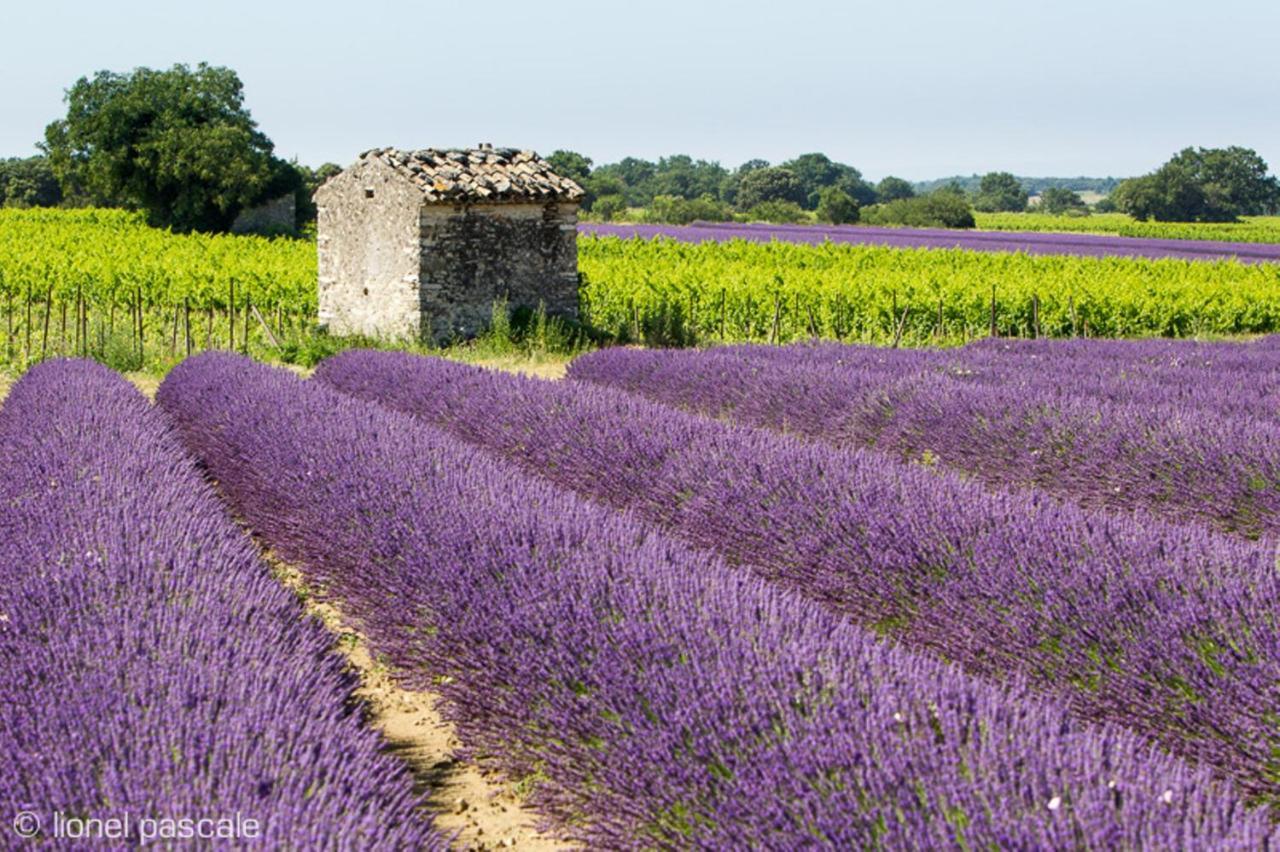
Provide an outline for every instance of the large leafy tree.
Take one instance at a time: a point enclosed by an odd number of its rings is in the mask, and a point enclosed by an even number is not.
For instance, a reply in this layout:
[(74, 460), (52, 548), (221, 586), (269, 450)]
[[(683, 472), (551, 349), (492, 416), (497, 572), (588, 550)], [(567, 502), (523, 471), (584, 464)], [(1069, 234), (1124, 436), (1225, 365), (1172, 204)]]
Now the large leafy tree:
[(781, 165), (796, 174), (804, 188), (805, 198), (801, 203), (813, 210), (817, 207), (822, 189), (836, 187), (855, 199), (861, 206), (876, 202), (876, 191), (863, 179), (859, 170), (846, 164), (833, 161), (823, 153), (810, 153), (801, 155)]
[(1243, 215), (1255, 215), (1280, 209), (1280, 182), (1268, 173), (1267, 163), (1253, 150), (1234, 146), (1223, 149), (1185, 148), (1153, 173), (1122, 182), (1113, 195), (1117, 208), (1139, 220), (1229, 222)]
[(0, 206), (21, 207), (41, 207), (58, 205), (63, 199), (60, 187), (46, 158), (38, 157), (0, 159)]
[(747, 172), (741, 179), (736, 197), (736, 205), (743, 210), (750, 210), (763, 203), (775, 201), (789, 201), (801, 205), (808, 199), (805, 186), (797, 175), (786, 167), (768, 167)]
[(1026, 209), (1029, 194), (1018, 178), (1007, 172), (992, 172), (982, 176), (974, 203), (974, 209), (986, 212), (1020, 212)]
[(551, 153), (546, 159), (556, 173), (563, 177), (567, 177), (584, 186), (591, 173), (593, 163), (592, 159), (574, 151), (561, 149)]
[(914, 197), (916, 193), (912, 184), (904, 179), (894, 176), (886, 176), (876, 187), (877, 198), (880, 203), (887, 203), (892, 201)]
[(202, 64), (193, 69), (181, 64), (166, 70), (139, 68), (126, 74), (103, 71), (77, 81), (66, 93), (67, 116), (47, 126), (43, 148), (65, 193), (86, 196), (94, 203), (144, 209), (152, 223), (182, 230), (221, 230), (229, 227), (239, 210), (281, 193), (296, 191), (302, 179), (294, 169), (273, 156), (273, 144), (257, 127), (243, 103), (243, 85), (234, 70)]

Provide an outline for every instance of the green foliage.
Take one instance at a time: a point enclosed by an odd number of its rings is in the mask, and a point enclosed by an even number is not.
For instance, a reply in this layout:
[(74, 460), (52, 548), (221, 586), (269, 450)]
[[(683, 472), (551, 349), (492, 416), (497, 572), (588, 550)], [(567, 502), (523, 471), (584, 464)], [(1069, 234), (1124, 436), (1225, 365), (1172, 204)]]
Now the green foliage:
[(0, 160), (0, 206), (25, 208), (30, 207), (49, 207), (57, 205), (63, 200), (61, 189), (46, 156)]
[[(1031, 194), (1040, 194), (1050, 188), (1061, 188), (1079, 192), (1093, 192), (1104, 195), (1111, 193), (1121, 181), (1113, 177), (1098, 178), (1088, 177), (1034, 177), (1018, 176), (1018, 181)], [(915, 183), (915, 189), (920, 194), (929, 194), (949, 184), (957, 184), (965, 194), (974, 194), (978, 192), (982, 177), (976, 174), (968, 176), (956, 176)]]
[(974, 212), (963, 196), (950, 191), (941, 190), (931, 195), (901, 199), (885, 204), (874, 205), (862, 211), (861, 220), (864, 224), (887, 226), (968, 228), (975, 227)]
[(1028, 192), (1014, 175), (1007, 172), (993, 172), (982, 176), (974, 202), (974, 209), (985, 212), (1011, 212), (1025, 210), (1028, 202)]
[(768, 167), (747, 172), (741, 179), (736, 198), (736, 206), (742, 210), (750, 210), (766, 202), (777, 201), (788, 201), (799, 205), (807, 200), (807, 191), (799, 176), (789, 169), (782, 167)]
[(1034, 297), (1041, 327), (1047, 335), (1067, 336), (1074, 327), (1098, 336), (1201, 335), (1275, 332), (1280, 329), (1280, 300), (1276, 296), (1276, 270), (1269, 266), (1237, 263), (1051, 256), (930, 249), (908, 250), (859, 245), (732, 242), (685, 243), (596, 237), (579, 239), (583, 317), (588, 326), (632, 340), (637, 327), (649, 343), (796, 340), (812, 336), (872, 343), (891, 342), (901, 322), (903, 344), (958, 342), (987, 333), (993, 284), (997, 300), (997, 323), (1002, 334), (1030, 335)]
[(298, 224), (313, 223), (316, 217), (316, 207), (313, 197), (315, 192), (325, 181), (341, 172), (342, 167), (330, 162), (325, 163), (316, 170), (293, 161), (289, 164), (297, 173), (299, 178), (296, 189), (295, 201)]
[(577, 152), (561, 149), (553, 152), (545, 158), (555, 172), (563, 177), (567, 177), (584, 186), (591, 173), (593, 160)]
[(1078, 215), (1089, 213), (1087, 206), (1081, 197), (1075, 192), (1067, 189), (1054, 187), (1047, 189), (1041, 194), (1038, 209), (1041, 212), (1052, 215), (1064, 215), (1070, 213)]
[[(806, 209), (816, 209), (821, 191), (829, 187), (836, 187), (855, 199), (860, 205), (874, 203), (876, 199), (876, 192), (862, 178), (861, 173), (851, 166), (833, 161), (822, 153), (808, 153), (782, 164), (781, 168), (791, 171), (801, 183), (804, 197), (800, 202)], [(750, 206), (741, 203), (740, 207)]]
[(824, 188), (819, 194), (819, 201), (816, 214), (819, 221), (835, 224), (849, 224), (856, 223), (859, 219), (859, 206), (857, 201), (837, 186)]
[(1113, 195), (1119, 209), (1137, 219), (1175, 222), (1234, 222), (1241, 216), (1276, 212), (1280, 205), (1280, 181), (1269, 175), (1266, 162), (1253, 150), (1233, 146), (1225, 149), (1185, 148), (1152, 174), (1122, 182)]
[(727, 203), (736, 206), (738, 192), (740, 188), (742, 178), (751, 172), (770, 167), (770, 163), (762, 159), (753, 159), (745, 162), (722, 180), (719, 190), (720, 198)]
[(640, 221), (647, 223), (684, 225), (696, 220), (715, 221), (730, 221), (733, 217), (733, 212), (730, 207), (710, 194), (705, 194), (698, 199), (688, 200), (677, 196), (663, 195), (656, 196), (649, 208), (644, 211)]
[(649, 206), (657, 195), (669, 195), (691, 200), (707, 195), (717, 196), (721, 184), (729, 173), (719, 163), (693, 159), (686, 155), (677, 154), (659, 159), (656, 163), (636, 158), (627, 158), (617, 163), (600, 166), (594, 170), (586, 188), (597, 197), (609, 194), (623, 194), (629, 207)]
[(243, 86), (233, 70), (201, 64), (194, 70), (179, 64), (164, 72), (140, 67), (125, 75), (101, 70), (91, 78), (80, 78), (67, 93), (68, 115), (46, 127), (43, 148), (66, 195), (83, 195), (97, 204), (144, 210), (152, 224), (186, 230), (218, 231), (227, 229), (239, 211), (285, 191), (294, 191), (301, 180), (293, 169), (273, 156), (271, 141), (258, 130), (243, 102)]
[[(90, 329), (88, 351), (113, 365), (129, 368), (133, 338), (131, 317), (140, 298), (144, 314), (144, 338), (150, 341), (149, 353), (185, 350), (185, 330), (180, 344), (175, 341), (174, 322), (184, 304), (190, 312), (194, 347), (227, 346), (227, 310), (235, 281), (235, 307), (241, 342), (249, 299), (270, 322), (301, 330), (300, 316), (314, 317), (316, 301), (316, 255), (314, 243), (297, 240), (225, 235), (179, 234), (146, 226), (140, 213), (89, 208), (81, 210), (0, 210), (0, 300), (14, 307), (15, 337), (24, 348), (30, 338), (32, 349), (26, 356), (73, 352), (76, 305), (83, 304)], [(252, 345), (266, 345), (266, 336), (251, 319)], [(42, 344), (48, 314), (48, 346)], [(26, 303), (32, 306), (28, 325)]]
[(887, 175), (876, 187), (877, 202), (887, 203), (892, 201), (914, 197), (916, 194), (912, 184), (901, 178)]
[(759, 203), (753, 206), (746, 214), (747, 221), (765, 222), (776, 224), (796, 224), (810, 221), (810, 215), (799, 205), (793, 201), (785, 200), (772, 200)]
[(1135, 221), (1122, 213), (1098, 213), (1085, 217), (1062, 217), (1036, 213), (975, 213), (977, 226), (982, 229), (1011, 231), (1082, 232), (1146, 238), (1209, 240), (1237, 242), (1280, 243), (1280, 217), (1246, 217), (1238, 223), (1197, 223), (1147, 222)]
[(589, 211), (602, 221), (610, 221), (616, 218), (627, 209), (626, 198), (621, 194), (610, 194), (596, 198)]

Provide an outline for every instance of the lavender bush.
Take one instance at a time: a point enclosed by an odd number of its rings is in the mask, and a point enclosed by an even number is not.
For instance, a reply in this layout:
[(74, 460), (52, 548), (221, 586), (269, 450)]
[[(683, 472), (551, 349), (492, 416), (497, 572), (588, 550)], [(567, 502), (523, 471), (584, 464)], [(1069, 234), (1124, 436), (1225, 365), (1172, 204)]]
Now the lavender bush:
[(534, 800), (555, 812), (567, 832), (593, 846), (607, 848), (808, 848), (880, 845), (888, 848), (1126, 846), (1243, 847), (1280, 842), (1264, 811), (1247, 812), (1229, 789), (1116, 727), (1083, 725), (1029, 696), (1016, 677), (1005, 689), (984, 685), (943, 664), (886, 646), (817, 607), (619, 514), (524, 475), (413, 419), (230, 354), (191, 358), (170, 375), (157, 396), (235, 504), (261, 533), (361, 622), (374, 644), (410, 682), (434, 684), (446, 697), (465, 741), (515, 776), (535, 781)]
[(630, 510), (863, 624), (962, 664), (973, 673), (996, 679), (1020, 672), (1038, 689), (1053, 693), (1083, 718), (1113, 720), (1237, 779), (1258, 797), (1273, 797), (1280, 774), (1275, 709), (1280, 701), (1280, 580), (1268, 548), (1200, 529), (1089, 511), (1035, 494), (989, 493), (954, 474), (897, 463), (878, 453), (837, 449), (688, 415), (619, 391), (573, 382), (545, 382), (402, 353), (348, 352), (322, 363), (317, 378), (356, 397), (412, 413), (531, 471), (606, 504)]
[(0, 413), (0, 732), (0, 802), (7, 848), (22, 839), (9, 830), (34, 831), (33, 816), (43, 828), (34, 841), (65, 845), (54, 819), (130, 820), (130, 833), (117, 843), (134, 848), (146, 837), (142, 820), (255, 820), (236, 844), (280, 848), (446, 848), (411, 794), (412, 781), (399, 762), (381, 752), (380, 738), (363, 724), (352, 698), (353, 678), (330, 648), (329, 636), (274, 579), (203, 480), (161, 415), (121, 377), (92, 362), (53, 361), (30, 370), (13, 388)]
[[(1245, 409), (1219, 415), (1217, 402), (1241, 385), (1265, 388), (1265, 371), (1240, 368), (1232, 382), (1203, 381), (1198, 368), (1179, 370), (1123, 361), (1109, 366), (1083, 358), (1053, 357), (1020, 360), (1002, 350), (924, 351), (881, 355), (860, 347), (803, 347), (789, 355), (769, 355), (742, 347), (724, 352), (605, 350), (579, 358), (571, 367), (572, 377), (621, 388), (698, 413), (791, 432), (837, 445), (874, 447), (902, 459), (937, 463), (969, 473), (993, 486), (1033, 487), (1089, 506), (1153, 512), (1175, 520), (1201, 522), (1252, 537), (1280, 534), (1280, 426)], [(1271, 396), (1237, 396), (1264, 409)]]

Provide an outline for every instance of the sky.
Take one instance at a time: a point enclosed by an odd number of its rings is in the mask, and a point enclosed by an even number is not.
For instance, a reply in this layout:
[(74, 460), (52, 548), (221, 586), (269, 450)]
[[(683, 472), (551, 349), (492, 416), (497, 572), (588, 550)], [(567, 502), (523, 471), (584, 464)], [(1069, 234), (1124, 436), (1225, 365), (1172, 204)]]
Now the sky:
[(203, 61), (236, 69), (245, 86), (245, 103), (280, 155), (314, 166), (330, 160), (344, 166), (369, 147), (469, 146), (481, 142), (539, 150), (576, 149), (599, 163), (682, 152), (732, 167), (752, 157), (778, 161), (815, 150), (855, 166), (873, 180), (892, 173), (913, 180), (1000, 170), (1031, 176), (1127, 176), (1150, 171), (1182, 147), (1240, 145), (1253, 148), (1280, 172), (1280, 56), (1276, 51), (1280, 4), (1271, 0), (1090, 0), (962, 2), (915, 0), (768, 2), (601, 2), (397, 2), (183, 2), (24, 2), (9, 0), (2, 13), (4, 36), (0, 57), (0, 156), (30, 156), (47, 123), (65, 114), (64, 93), (81, 75)]

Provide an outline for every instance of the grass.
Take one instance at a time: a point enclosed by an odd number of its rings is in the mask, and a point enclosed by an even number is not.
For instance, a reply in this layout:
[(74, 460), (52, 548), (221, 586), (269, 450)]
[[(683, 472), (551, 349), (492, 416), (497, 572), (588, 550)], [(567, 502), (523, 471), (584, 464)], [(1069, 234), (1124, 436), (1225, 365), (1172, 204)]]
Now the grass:
[[(366, 337), (336, 337), (316, 331), (295, 331), (274, 347), (255, 337), (250, 339), (245, 351), (255, 359), (292, 369), (307, 376), (322, 359), (352, 348), (374, 348), (440, 356), (473, 364), (550, 379), (563, 378), (570, 359), (596, 346), (598, 342), (587, 330), (571, 322), (548, 316), (542, 308), (510, 310), (504, 301), (493, 304), (490, 327), (477, 338), (443, 347), (417, 342), (382, 340)], [(163, 346), (153, 348), (144, 358), (139, 357), (133, 342), (124, 332), (98, 338), (87, 355), (117, 370), (151, 399), (166, 374), (184, 358), (170, 355)], [(0, 400), (4, 399), (13, 384), (29, 364), (0, 361)], [(73, 353), (51, 348), (50, 357)]]

